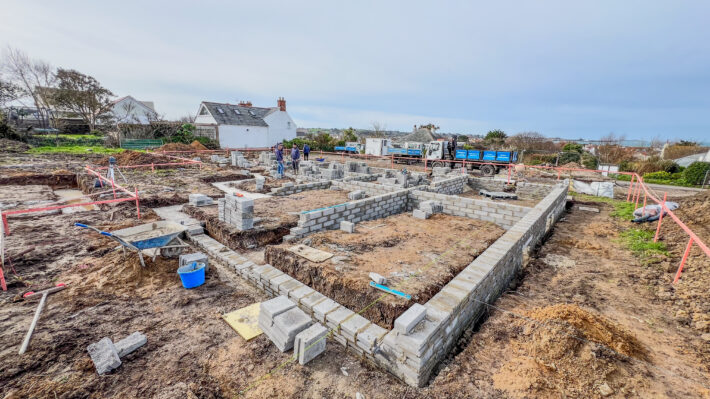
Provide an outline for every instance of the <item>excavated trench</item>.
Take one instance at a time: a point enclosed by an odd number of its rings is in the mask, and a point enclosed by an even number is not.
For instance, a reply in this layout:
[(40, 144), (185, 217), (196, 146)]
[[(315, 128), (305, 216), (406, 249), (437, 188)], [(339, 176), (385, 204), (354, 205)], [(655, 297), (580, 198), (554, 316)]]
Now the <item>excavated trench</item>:
[(281, 224), (277, 227), (264, 229), (258, 228), (244, 231), (240, 231), (220, 221), (218, 217), (208, 214), (201, 208), (188, 205), (183, 206), (183, 212), (196, 219), (205, 222), (205, 229), (208, 235), (234, 250), (247, 250), (265, 246), (271, 244), (277, 244), (281, 242), (283, 237), (289, 234), (291, 228), (296, 226), (297, 222)]

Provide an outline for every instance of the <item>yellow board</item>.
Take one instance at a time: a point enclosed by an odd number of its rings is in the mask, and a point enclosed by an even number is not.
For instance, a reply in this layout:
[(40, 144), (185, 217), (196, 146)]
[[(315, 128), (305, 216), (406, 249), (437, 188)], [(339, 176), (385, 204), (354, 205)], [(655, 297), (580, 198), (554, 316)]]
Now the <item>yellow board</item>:
[(248, 341), (264, 332), (258, 327), (258, 318), (260, 311), (260, 303), (255, 303), (243, 308), (223, 315), (222, 318), (236, 331), (246, 340)]

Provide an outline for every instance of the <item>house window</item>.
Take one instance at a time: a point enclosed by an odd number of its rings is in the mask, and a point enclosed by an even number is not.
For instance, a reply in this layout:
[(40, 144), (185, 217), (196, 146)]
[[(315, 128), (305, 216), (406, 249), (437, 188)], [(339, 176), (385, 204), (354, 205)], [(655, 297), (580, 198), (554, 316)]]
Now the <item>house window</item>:
[(224, 110), (222, 108), (218, 107), (217, 110), (220, 114), (224, 114)]
[(203, 106), (200, 110), (199, 115), (208, 115), (208, 111), (207, 111), (206, 107)]
[(291, 122), (289, 120), (287, 123), (287, 126), (290, 130), (291, 126)]
[(235, 108), (235, 109), (232, 110), (236, 113), (234, 114), (241, 115), (240, 111), (239, 110)]
[(251, 110), (248, 111), (251, 116), (255, 116), (255, 113)]

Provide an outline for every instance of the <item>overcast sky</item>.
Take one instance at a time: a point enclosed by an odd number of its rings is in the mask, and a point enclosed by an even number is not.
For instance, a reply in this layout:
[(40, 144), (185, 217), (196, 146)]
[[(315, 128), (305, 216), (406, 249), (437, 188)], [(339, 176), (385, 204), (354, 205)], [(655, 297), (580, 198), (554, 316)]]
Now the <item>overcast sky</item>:
[(710, 140), (710, 1), (550, 1), (372, 1), (283, 1), (216, 2), (210, 1), (2, 1), (0, 8), (0, 45), (18, 47), (32, 56), (94, 76), (117, 95), (154, 101), (158, 112), (171, 119), (196, 112), (201, 100), (233, 103), (249, 99), (256, 106), (275, 106), (277, 97), (285, 96), (289, 113), (300, 127), (344, 127), (369, 128), (375, 120), (390, 129), (410, 131), (414, 124), (436, 123), (443, 132), (478, 134), (498, 128), (510, 133), (536, 131), (549, 136), (596, 138), (613, 132), (631, 139), (672, 138)]

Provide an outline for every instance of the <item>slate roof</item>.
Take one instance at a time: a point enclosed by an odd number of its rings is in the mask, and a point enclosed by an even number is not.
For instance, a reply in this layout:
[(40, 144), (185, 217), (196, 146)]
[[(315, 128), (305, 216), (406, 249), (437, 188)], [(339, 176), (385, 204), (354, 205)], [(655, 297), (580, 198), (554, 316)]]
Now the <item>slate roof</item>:
[(413, 142), (418, 142), (427, 143), (431, 141), (435, 141), (439, 138), (438, 135), (433, 134), (429, 129), (423, 128), (418, 128), (416, 131), (405, 136), (400, 141)]
[[(276, 110), (276, 108), (247, 107), (225, 103), (202, 102), (219, 125), (224, 125), (259, 126), (268, 127), (268, 124), (262, 119)], [(239, 110), (238, 114), (235, 110)]]

